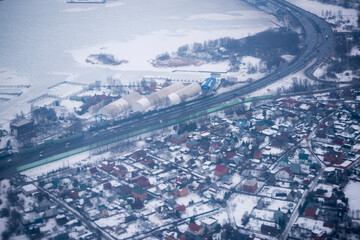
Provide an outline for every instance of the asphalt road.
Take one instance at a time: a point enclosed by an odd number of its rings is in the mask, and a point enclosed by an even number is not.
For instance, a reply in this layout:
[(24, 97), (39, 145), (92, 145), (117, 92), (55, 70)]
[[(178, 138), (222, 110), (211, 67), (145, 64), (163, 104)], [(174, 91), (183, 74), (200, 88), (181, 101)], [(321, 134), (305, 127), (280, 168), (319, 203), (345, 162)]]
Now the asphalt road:
[(208, 108), (216, 106), (240, 96), (253, 92), (283, 78), (308, 66), (310, 62), (315, 61), (308, 69), (314, 70), (327, 58), (334, 45), (334, 37), (330, 26), (322, 19), (314, 15), (285, 1), (273, 0), (267, 1), (273, 4), (293, 15), (301, 23), (305, 36), (302, 44), (304, 47), (301, 52), (291, 63), (283, 65), (270, 75), (229, 92), (198, 99), (188, 104), (178, 105), (155, 112), (144, 114), (144, 118), (126, 120), (116, 127), (114, 127), (110, 130), (105, 130), (95, 133), (85, 132), (83, 138), (72, 141), (67, 144), (50, 145), (44, 151), (37, 151), (30, 154), (13, 156), (9, 165), (0, 169), (0, 177), (8, 177), (16, 173), (16, 168), (22, 165), (85, 146), (134, 131), (152, 126), (159, 123), (159, 121), (166, 121), (193, 114)]

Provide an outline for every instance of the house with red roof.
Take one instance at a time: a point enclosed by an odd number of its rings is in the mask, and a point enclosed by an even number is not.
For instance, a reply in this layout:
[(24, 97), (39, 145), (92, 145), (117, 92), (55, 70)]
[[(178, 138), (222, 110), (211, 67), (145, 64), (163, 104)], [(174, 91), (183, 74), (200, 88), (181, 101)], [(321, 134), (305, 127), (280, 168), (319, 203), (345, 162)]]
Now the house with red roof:
[(255, 159), (261, 159), (262, 158), (262, 154), (261, 150), (254, 150), (253, 157)]
[(258, 184), (255, 178), (251, 178), (253, 179), (246, 179), (243, 185), (243, 191), (254, 193), (257, 189), (258, 188)]
[(211, 144), (209, 148), (209, 152), (211, 152), (211, 153), (216, 151), (220, 149), (220, 144), (216, 142), (215, 142)]
[(149, 156), (145, 156), (140, 162), (142, 164), (151, 168), (153, 168), (155, 165), (153, 158), (154, 157)]
[(235, 155), (235, 150), (229, 150), (231, 151), (227, 151), (225, 154), (225, 157), (229, 159), (233, 158)]
[(283, 106), (290, 108), (293, 108), (299, 105), (299, 102), (296, 101), (290, 98), (288, 99), (287, 99), (283, 102)]
[(189, 232), (190, 232), (196, 235), (200, 236), (204, 234), (204, 227), (203, 229), (201, 225), (197, 225), (196, 223), (191, 222), (188, 227)]
[(116, 165), (113, 169), (113, 175), (119, 177), (124, 177), (128, 172), (127, 168), (125, 166), (121, 165), (117, 166)]
[(247, 111), (249, 112), (245, 112), (247, 113), (245, 114), (247, 118), (251, 118), (253, 114), (252, 111)]
[(186, 146), (190, 149), (192, 149), (200, 145), (199, 141), (195, 140), (191, 141), (187, 143), (186, 142)]
[(135, 151), (132, 155), (132, 156), (135, 160), (139, 160), (144, 158), (147, 154), (145, 150), (139, 150)]
[(180, 205), (176, 207), (176, 210), (180, 213), (187, 211), (186, 210), (186, 206), (184, 205)]
[(146, 187), (150, 186), (150, 184), (149, 179), (144, 176), (141, 176), (136, 179), (136, 180), (139, 187)]
[(304, 213), (305, 216), (315, 218), (317, 217), (317, 214), (318, 210), (314, 203), (310, 202), (306, 207)]
[(177, 197), (184, 197), (188, 195), (188, 190), (185, 186), (184, 188), (175, 188), (174, 191), (174, 196)]
[(185, 135), (183, 134), (179, 135), (173, 135), (171, 139), (171, 142), (175, 144), (180, 144), (186, 142), (186, 140), (187, 140)]
[(276, 179), (285, 180), (291, 179), (290, 178), (292, 174), (290, 167), (285, 167), (281, 169), (275, 174)]
[(76, 190), (72, 190), (68, 192), (69, 197), (71, 197), (73, 199), (78, 199), (79, 197), (79, 192)]
[(104, 171), (109, 172), (115, 167), (115, 163), (113, 162), (104, 161), (103, 163), (102, 161), (101, 167)]
[(215, 170), (215, 175), (220, 177), (224, 176), (228, 174), (229, 170), (226, 166), (222, 165), (216, 165)]
[(342, 146), (344, 143), (344, 139), (343, 138), (335, 137), (332, 139), (332, 143)]
[(332, 150), (330, 150), (330, 151), (324, 154), (324, 160), (331, 163), (332, 164), (341, 164), (343, 161), (343, 153)]

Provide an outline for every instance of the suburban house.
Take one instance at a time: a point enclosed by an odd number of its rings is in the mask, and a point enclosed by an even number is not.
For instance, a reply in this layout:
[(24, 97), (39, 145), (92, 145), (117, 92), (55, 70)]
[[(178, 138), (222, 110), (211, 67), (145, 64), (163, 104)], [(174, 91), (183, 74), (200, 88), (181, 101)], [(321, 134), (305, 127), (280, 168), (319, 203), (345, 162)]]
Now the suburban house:
[(344, 143), (344, 139), (343, 138), (335, 137), (332, 139), (332, 143), (334, 143), (334, 144), (342, 146)]
[(127, 168), (125, 166), (121, 165), (117, 166), (116, 165), (113, 169), (113, 175), (115, 176), (124, 177), (128, 172)]
[(136, 181), (139, 187), (143, 187), (142, 188), (150, 186), (150, 184), (149, 179), (144, 176), (141, 176), (137, 178)]
[(279, 233), (278, 229), (274, 226), (271, 226), (263, 224), (261, 226), (261, 233), (269, 235), (275, 236)]
[(196, 223), (191, 222), (188, 227), (188, 230), (192, 233), (196, 235), (203, 235), (204, 231), (204, 227), (203, 229), (201, 225), (197, 225)]
[(96, 215), (95, 218), (98, 219), (103, 217), (108, 216), (108, 210), (106, 206), (102, 204), (103, 205), (98, 206), (99, 214)]
[(139, 151), (135, 151), (132, 155), (132, 156), (135, 160), (139, 160), (144, 158), (147, 154), (145, 150), (137, 150)]
[(70, 190), (68, 193), (69, 197), (71, 197), (73, 199), (78, 199), (79, 197), (79, 192), (76, 190)]
[(151, 168), (153, 168), (155, 165), (153, 158), (150, 156), (146, 156), (140, 160), (140, 163)]
[(275, 222), (279, 224), (279, 223), (282, 219), (283, 221), (285, 216), (284, 213), (282, 211), (278, 210), (276, 211), (274, 211), (273, 218)]
[(262, 158), (262, 154), (261, 150), (254, 150), (253, 158), (256, 159), (261, 159)]
[(312, 203), (312, 202), (308, 204), (305, 209), (304, 215), (308, 217), (316, 218), (317, 216), (318, 209), (317, 208), (314, 203)]
[(173, 135), (171, 139), (171, 142), (175, 144), (180, 144), (186, 142), (186, 140), (187, 140), (185, 135), (181, 134), (182, 135)]
[(30, 184), (23, 186), (21, 189), (23, 193), (27, 196), (32, 195), (38, 192), (38, 190), (34, 184)]
[(298, 156), (300, 160), (307, 160), (305, 161), (309, 160), (309, 154), (301, 153), (299, 153), (299, 156)]
[(282, 180), (286, 180), (290, 179), (291, 174), (291, 170), (290, 167), (285, 167), (281, 169), (275, 174), (275, 176), (276, 178)]
[(261, 121), (257, 121), (256, 124), (256, 128), (258, 131), (262, 131), (266, 129), (267, 127), (264, 121), (262, 119)]
[(103, 163), (102, 161), (101, 167), (104, 171), (109, 172), (115, 167), (115, 163), (113, 162), (104, 161)]
[(188, 190), (185, 186), (185, 188), (175, 188), (174, 191), (174, 195), (177, 197), (183, 197), (188, 195)]
[(126, 196), (130, 196), (132, 193), (132, 188), (127, 185), (122, 185), (117, 187), (116, 188), (116, 192), (126, 197)]
[(135, 188), (132, 190), (132, 194), (134, 198), (139, 200), (142, 201), (146, 200), (147, 196), (147, 191), (145, 189), (138, 187), (139, 188)]
[(243, 185), (243, 191), (254, 193), (257, 189), (258, 188), (258, 184), (256, 180), (256, 178), (251, 178), (253, 179), (246, 179)]
[(297, 174), (301, 174), (302, 170), (301, 172), (301, 165), (297, 163), (291, 163), (290, 165), (290, 169), (292, 173)]
[(218, 222), (218, 220), (211, 218), (206, 218), (202, 220), (201, 221), (201, 226), (205, 229), (207, 229), (207, 231), (211, 232), (215, 231), (216, 226)]
[(109, 182), (103, 184), (103, 188), (106, 190), (110, 190), (112, 187), (111, 183)]
[(176, 207), (176, 210), (180, 213), (182, 213), (186, 211), (186, 206), (184, 205), (180, 205)]
[(226, 166), (222, 165), (216, 165), (215, 170), (215, 175), (219, 177), (226, 176), (224, 175), (228, 174), (229, 170)]
[(328, 152), (324, 154), (324, 160), (332, 164), (341, 164), (343, 160), (343, 154), (341, 152), (333, 151), (335, 150), (332, 150), (328, 151)]
[(87, 176), (89, 176), (89, 177), (94, 175), (97, 174), (98, 171), (96, 167), (91, 167), (93, 168), (88, 168), (87, 171)]
[(187, 143), (186, 142), (186, 147), (189, 147), (187, 148), (192, 149), (200, 145), (200, 143), (196, 140), (192, 140), (194, 141), (191, 141)]

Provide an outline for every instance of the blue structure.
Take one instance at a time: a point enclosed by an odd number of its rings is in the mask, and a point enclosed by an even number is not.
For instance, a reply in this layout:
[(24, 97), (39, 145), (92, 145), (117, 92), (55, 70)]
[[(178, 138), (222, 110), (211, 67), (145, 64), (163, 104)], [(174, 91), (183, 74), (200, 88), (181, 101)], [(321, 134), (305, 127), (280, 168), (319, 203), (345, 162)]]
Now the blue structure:
[(205, 89), (205, 91), (209, 91), (213, 90), (214, 87), (216, 83), (216, 79), (214, 78), (207, 78), (203, 84), (202, 83), (201, 88), (204, 92)]
[(103, 114), (99, 114), (95, 115), (95, 120), (96, 124), (101, 123), (107, 121), (107, 116)]

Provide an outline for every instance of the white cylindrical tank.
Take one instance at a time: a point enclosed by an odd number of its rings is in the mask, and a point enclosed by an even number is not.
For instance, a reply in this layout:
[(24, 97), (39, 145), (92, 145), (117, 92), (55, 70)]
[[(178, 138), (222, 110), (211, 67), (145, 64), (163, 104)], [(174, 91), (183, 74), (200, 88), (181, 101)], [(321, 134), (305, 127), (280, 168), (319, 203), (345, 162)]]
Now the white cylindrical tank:
[(168, 95), (167, 99), (167, 103), (170, 105), (174, 105), (178, 104), (185, 99), (189, 97), (194, 96), (200, 93), (201, 91), (201, 86), (196, 82), (195, 82), (191, 84), (183, 88), (182, 88), (175, 92)]
[(157, 92), (154, 93), (147, 96), (145, 96), (137, 101), (131, 106), (133, 111), (135, 112), (139, 111), (140, 112), (145, 112), (150, 108), (157, 105), (158, 104), (170, 94), (184, 88), (184, 85), (181, 83), (176, 83), (174, 84), (169, 86), (162, 89)]
[(188, 85), (181, 89), (176, 92), (180, 97), (187, 97), (194, 96), (200, 93), (201, 93), (201, 86), (196, 82), (195, 82)]
[(175, 105), (180, 103), (181, 101), (181, 100), (180, 96), (176, 93), (172, 93), (168, 95), (166, 102), (169, 105)]
[(185, 86), (181, 83), (178, 82), (162, 89), (155, 93), (153, 94), (157, 95), (160, 100), (166, 97), (171, 93), (175, 92), (183, 88)]
[(150, 101), (145, 97), (144, 97), (140, 99), (132, 105), (132, 108), (133, 112), (144, 112), (148, 110), (152, 105)]
[(141, 95), (137, 92), (133, 92), (128, 95), (124, 96), (124, 97), (113, 102), (107, 105), (100, 109), (98, 113), (106, 115), (109, 119), (115, 118), (130, 108), (131, 105), (141, 98)]
[(159, 102), (160, 102), (161, 99), (159, 97), (156, 93), (152, 93), (154, 94), (151, 94), (147, 96), (145, 96), (151, 104), (153, 106), (157, 104)]
[(142, 97), (138, 92), (133, 92), (123, 97), (123, 99), (127, 101), (129, 104), (130, 105), (134, 103)]

